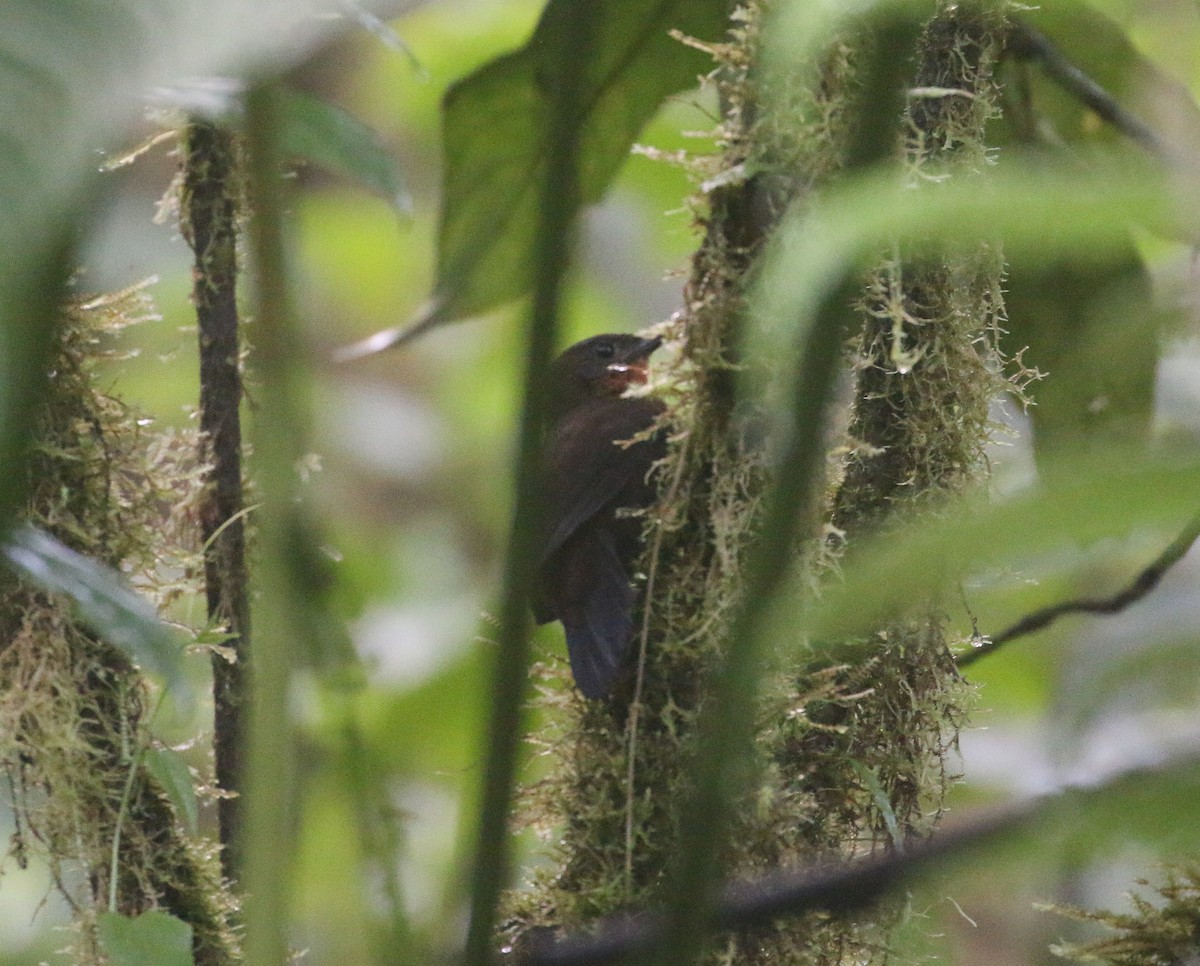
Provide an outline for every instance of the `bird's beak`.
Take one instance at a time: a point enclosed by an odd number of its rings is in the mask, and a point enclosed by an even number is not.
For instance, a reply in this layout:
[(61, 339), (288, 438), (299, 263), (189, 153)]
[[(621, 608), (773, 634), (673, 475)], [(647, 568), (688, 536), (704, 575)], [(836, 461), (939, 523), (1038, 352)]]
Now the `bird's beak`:
[(641, 340), (633, 349), (630, 354), (630, 360), (645, 360), (662, 345), (663, 340), (661, 336)]
[(634, 345), (626, 354), (625, 361), (608, 365), (607, 371), (626, 385), (637, 384), (645, 384), (648, 379), (648, 358), (662, 343), (662, 337), (655, 337), (642, 340)]

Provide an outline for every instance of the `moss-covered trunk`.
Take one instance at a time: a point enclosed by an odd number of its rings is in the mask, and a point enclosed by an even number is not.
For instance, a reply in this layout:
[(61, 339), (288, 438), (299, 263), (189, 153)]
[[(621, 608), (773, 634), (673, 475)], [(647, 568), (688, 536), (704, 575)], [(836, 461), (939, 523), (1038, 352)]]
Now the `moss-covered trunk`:
[[(693, 261), (686, 312), (674, 331), (682, 345), (670, 456), (659, 474), (662, 504), (649, 521), (644, 567), (648, 589), (642, 684), (632, 706), (577, 703), (562, 742), (561, 773), (543, 787), (539, 813), (562, 823), (561, 867), (516, 903), (515, 929), (531, 924), (577, 927), (601, 914), (653, 905), (674, 851), (706, 670), (721, 652), (741, 587), (744, 550), (752, 538), (767, 471), (744, 416), (756, 403), (735, 399), (735, 366), (767, 366), (767, 360), (742, 358), (748, 294), (764, 248), (785, 209), (837, 176), (854, 147), (862, 68), (875, 41), (870, 29), (852, 24), (816, 65), (796, 65), (794, 74), (761, 71), (764, 8), (753, 4), (740, 10), (714, 75), (724, 112), (719, 174), (709, 171), (704, 240)], [(804, 641), (779, 641), (781, 654), (792, 655), (765, 691), (760, 718), (758, 784), (740, 812), (729, 867), (742, 874), (890, 845), (898, 837), (926, 834), (938, 812), (944, 785), (943, 754), (956, 735), (964, 690), (946, 643), (943, 618), (931, 603), (926, 617), (881, 628), (859, 665), (834, 667), (803, 659)], [(983, 246), (912, 264), (896, 251), (868, 278), (860, 304), (862, 327), (847, 358), (855, 383), (846, 459), (832, 474), (828, 511), (813, 508), (811, 548), (819, 548), (824, 532), (839, 533), (837, 547), (884, 526), (897, 513), (933, 511), (982, 475), (989, 403), (1002, 383), (995, 345), (1002, 265), (998, 251)], [(993, 70), (1004, 37), (1003, 3), (942, 4), (920, 35), (907, 111), (897, 121), (896, 142), (914, 181), (929, 175), (967, 177), (985, 164), (984, 126), (995, 105)], [(876, 923), (839, 921), (820, 927), (811, 920), (721, 942), (734, 962), (830, 962), (870, 960), (880, 948)], [(806, 558), (828, 559), (828, 546)]]
[[(7, 775), (19, 824), (13, 847), (45, 860), (80, 929), (74, 961), (87, 964), (105, 961), (97, 942), (96, 917), (106, 911), (132, 916), (161, 908), (191, 926), (197, 966), (221, 966), (241, 960), (231, 918), (234, 903), (224, 884), (214, 846), (189, 832), (147, 762), (160, 753), (149, 732), (148, 684), (123, 651), (97, 638), (76, 621), (70, 603), (7, 577), (0, 614), (0, 760)], [(191, 525), (200, 489), (194, 438), (146, 430), (136, 414), (94, 387), (94, 371), (105, 329), (117, 329), (149, 311), (138, 292), (98, 299), (66, 319), (45, 406), (36, 423), (26, 518), (84, 555), (129, 574), (162, 603), (187, 582)]]

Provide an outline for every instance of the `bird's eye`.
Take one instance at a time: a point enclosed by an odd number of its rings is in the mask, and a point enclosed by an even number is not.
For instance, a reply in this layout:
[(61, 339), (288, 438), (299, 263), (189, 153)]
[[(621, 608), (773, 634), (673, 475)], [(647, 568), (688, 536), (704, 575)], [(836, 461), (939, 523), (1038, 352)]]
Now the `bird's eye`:
[(615, 352), (615, 347), (610, 343), (602, 343), (597, 345), (595, 350), (598, 357), (602, 359), (609, 359), (613, 357)]

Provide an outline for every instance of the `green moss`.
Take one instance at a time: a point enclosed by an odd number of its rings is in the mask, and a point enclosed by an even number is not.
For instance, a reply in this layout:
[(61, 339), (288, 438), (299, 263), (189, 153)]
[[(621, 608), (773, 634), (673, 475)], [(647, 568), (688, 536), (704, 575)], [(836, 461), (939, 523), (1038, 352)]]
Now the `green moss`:
[[(746, 357), (742, 331), (749, 317), (746, 299), (762, 250), (782, 212), (838, 177), (852, 137), (859, 62), (871, 41), (870, 32), (850, 30), (829, 46), (819, 63), (764, 77), (757, 68), (764, 7), (753, 3), (738, 10), (728, 43), (713, 51), (719, 65), (712, 76), (725, 114), (718, 138), (724, 153), (700, 166), (703, 241), (693, 261), (686, 312), (664, 329), (683, 349), (671, 382), (673, 444), (659, 474), (661, 505), (648, 517), (645, 571), (649, 591), (641, 691), (605, 707), (565, 698), (563, 732), (551, 742), (560, 767), (530, 798), (533, 819), (556, 833), (558, 865), (512, 901), (511, 936), (533, 926), (578, 928), (600, 915), (653, 904), (672, 861), (706, 673), (722, 650), (740, 594), (744, 552), (755, 531), (767, 472), (760, 449), (750, 445), (733, 376), (748, 366), (766, 370), (772, 361)], [(775, 670), (759, 714), (758, 783), (739, 811), (729, 863), (738, 875), (887, 847), (931, 829), (947, 782), (943, 756), (955, 740), (968, 691), (953, 666), (941, 615), (932, 603), (926, 615), (880, 628), (855, 666), (804, 659), (805, 641), (780, 641), (780, 654), (801, 655)], [(799, 552), (814, 587), (835, 563), (844, 544), (905, 514), (934, 512), (984, 474), (989, 402), (1006, 385), (995, 343), (1002, 314), (1000, 253), (988, 245), (916, 263), (896, 251), (871, 274), (860, 303), (862, 325), (847, 359), (856, 387), (847, 440), (832, 457), (827, 515), (813, 508), (813, 537)], [(915, 96), (897, 138), (914, 181), (930, 176), (968, 177), (986, 163), (982, 126), (994, 109), (993, 75), (1005, 4), (943, 4), (921, 36)], [(714, 947), (714, 963), (825, 963), (881, 960), (893, 916), (887, 910), (852, 921), (811, 916), (748, 935), (726, 937)], [(934, 97), (933, 88), (964, 90), (970, 94)]]
[[(222, 964), (236, 961), (237, 943), (229, 923), (233, 902), (221, 879), (212, 845), (190, 837), (167, 799), (140, 762), (140, 751), (153, 741), (145, 722), (153, 691), (124, 653), (76, 625), (69, 604), (8, 578), (0, 616), (0, 760), (11, 779), (21, 824), (19, 849), (43, 855), (80, 928), (77, 962), (99, 962), (94, 933), (94, 915), (111, 907), (129, 916), (158, 906), (193, 926), (197, 964)], [(146, 294), (135, 289), (72, 308), (64, 317), (46, 405), (38, 420), (30, 467), (27, 518), (83, 554), (120, 569), (161, 605), (196, 589), (194, 521), (199, 475), (194, 437), (154, 431), (132, 411), (94, 386), (93, 369), (115, 331), (152, 313)], [(120, 843), (112, 882), (113, 841)]]
[[(1115, 931), (1117, 935), (1090, 943), (1058, 945), (1052, 949), (1057, 955), (1073, 961), (1111, 964), (1115, 966), (1172, 966), (1195, 961), (1200, 954), (1200, 868), (1188, 867), (1168, 871), (1165, 883), (1153, 889), (1154, 899), (1132, 895), (1133, 912), (1122, 914), (1053, 907), (1057, 911), (1077, 919), (1101, 924)], [(1150, 887), (1150, 882), (1139, 880), (1140, 885)]]

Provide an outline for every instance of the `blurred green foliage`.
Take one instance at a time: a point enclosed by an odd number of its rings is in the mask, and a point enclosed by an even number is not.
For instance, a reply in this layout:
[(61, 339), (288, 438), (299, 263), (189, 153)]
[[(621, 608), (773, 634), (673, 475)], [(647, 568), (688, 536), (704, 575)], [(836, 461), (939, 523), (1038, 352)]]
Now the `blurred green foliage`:
[[(27, 379), (66, 268), (59, 258), (64, 236), (99, 231), (106, 257), (74, 283), (84, 290), (121, 288), (159, 272), (155, 295), (163, 318), (121, 336), (139, 355), (109, 365), (112, 392), (135, 399), (165, 425), (184, 421), (197, 393), (187, 263), (172, 226), (150, 224), (174, 163), (161, 147), (123, 173), (98, 175), (93, 151), (135, 142), (141, 87), (199, 70), (287, 68), (294, 87), (337, 104), (371, 128), (392, 154), (413, 202), (410, 215), (332, 173), (300, 166), (288, 215), (314, 397), (319, 468), (301, 488), (321, 523), (336, 576), (329, 605), (355, 632), (368, 674), (348, 709), (318, 677), (297, 684), (302, 766), (294, 935), (313, 963), (385, 961), (386, 939), (402, 920), (415, 950), (448, 948), (457, 943), (464, 845), (471, 840), (488, 690), (484, 658), (506, 523), (523, 315), (511, 305), (435, 333), (400, 353), (338, 368), (328, 361), (331, 348), (416, 317), (435, 286), (442, 141), (440, 103), (452, 85), (526, 42), (543, 8), (526, 0), (452, 0), (418, 7), (390, 23), (412, 57), (363, 32), (343, 32), (306, 62), (278, 61), (277, 7), (225, 1), (148, 34), (147, 5), (126, 0), (101, 14), (7, 0), (0, 13), (14, 28), (0, 44), (12, 96), (0, 111), (0, 197), (8, 214), (0, 235), (0, 333), (4, 452), (17, 453)], [(1012, 249), (1008, 347), (1047, 375), (1031, 387), (1037, 465), (1059, 488), (1022, 493), (863, 554), (817, 616), (840, 629), (933, 584), (954, 560), (972, 572), (954, 616), (964, 634), (994, 631), (1039, 605), (1128, 580), (1194, 511), (1197, 406), (1163, 411), (1162, 360), (1196, 356), (1178, 304), (1192, 289), (1186, 244), (1197, 228), (1184, 191), (1093, 162), (1124, 147), (1116, 135), (1026, 64), (1036, 125), (1024, 134), (997, 128), (998, 160), (1010, 192), (990, 215), (960, 197), (936, 211), (883, 190), (834, 199), (824, 242), (784, 283), (802, 304), (819, 285), (823, 262), (918, 221), (935, 238), (1000, 227)], [(1066, 756), (1133, 691), (1141, 696), (1139, 729), (1153, 733), (1156, 714), (1195, 709), (1198, 632), (1194, 607), (1165, 628), (1130, 620), (1124, 637), (1145, 643), (1105, 665), (1087, 648), (1101, 621), (1074, 619), (979, 665), (984, 723), (1000, 736), (1053, 727), (1076, 690), (1072, 733), (1033, 742), (1042, 757)], [(638, 156), (625, 163), (599, 215), (589, 215), (563, 321), (567, 338), (654, 323), (683, 302), (677, 273), (698, 238), (686, 200), (694, 188), (684, 168)], [(1194, 147), (1200, 16), (1193, 4), (1113, 2), (1054, 4), (1028, 14), (1075, 62), (1179, 144)], [(1002, 867), (1006, 877), (1031, 876), (1053, 893), (1064, 868), (1088, 861), (1097, 847), (1138, 849), (1132, 828), (1169, 829), (1195, 802), (1190, 773), (1170, 773), (1162, 783), (1111, 797), (1075, 825), (1068, 861), (1028, 855)], [(712, 139), (682, 132), (711, 129), (717, 107), (704, 91), (670, 99), (636, 138), (664, 151), (711, 151)], [(1013, 748), (981, 748), (982, 770), (1005, 790), (1028, 790), (1034, 769)], [(39, 962), (60, 942), (18, 923), (0, 938), (0, 964)], [(5, 865), (0, 908), (29, 910), (48, 887), (43, 879)], [(382, 881), (393, 856), (372, 854), (371, 816), (395, 821), (401, 911)], [(194, 716), (174, 708), (173, 738), (198, 738), (187, 760), (206, 769), (204, 703)], [(1008, 170), (1017, 145), (1079, 165), (1056, 184), (1024, 160)], [(1029, 427), (1017, 416), (1018, 434), (993, 460), (1031, 466)], [(971, 737), (966, 737), (963, 801), (988, 794), (988, 782), (972, 785)], [(562, 666), (561, 642), (552, 628), (536, 638), (544, 660)], [(1192, 435), (1167, 446), (1154, 433), (1164, 423), (1184, 424)], [(980, 899), (965, 877), (965, 907), (996, 901), (994, 886)], [(925, 950), (938, 927), (914, 927), (913, 947)], [(969, 963), (969, 941), (939, 939)], [(355, 781), (370, 782), (377, 800), (356, 798)], [(484, 142), (492, 134), (479, 122), (467, 134)], [(191, 669), (196, 694), (203, 694), (203, 672)], [(246, 416), (258, 410), (252, 378)], [(526, 774), (541, 767), (530, 750)]]

